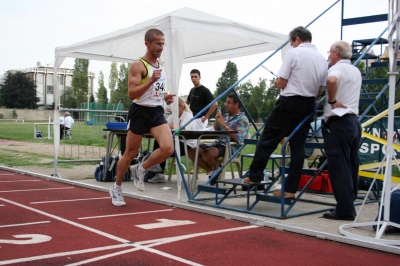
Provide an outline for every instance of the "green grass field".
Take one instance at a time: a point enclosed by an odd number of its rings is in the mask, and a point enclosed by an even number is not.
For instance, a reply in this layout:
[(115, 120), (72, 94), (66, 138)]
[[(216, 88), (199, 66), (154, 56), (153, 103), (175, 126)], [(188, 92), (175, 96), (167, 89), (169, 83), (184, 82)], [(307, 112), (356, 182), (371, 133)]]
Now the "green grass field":
[[(84, 122), (76, 121), (72, 129), (72, 140), (69, 139), (61, 140), (60, 143), (86, 146), (105, 147), (106, 143), (103, 130), (106, 127), (102, 125), (85, 125)], [(22, 124), (10, 123), (1, 123), (0, 119), (0, 139), (37, 143), (43, 143), (52, 144), (54, 140), (42, 139), (34, 139), (34, 123), (44, 121), (26, 121)], [(52, 156), (45, 155), (41, 155), (39, 161), (37, 155), (34, 150), (30, 153), (12, 152), (11, 154), (4, 151), (0, 151), (0, 161), (1, 163), (10, 167), (15, 166), (27, 166), (32, 165), (48, 167), (52, 167)], [(246, 145), (240, 154), (254, 154), (255, 150), (255, 145)], [(250, 159), (244, 159), (242, 168), (244, 171), (248, 169), (252, 160)], [(43, 135), (47, 137), (47, 125), (39, 125), (38, 130), (42, 131)], [(58, 167), (72, 167), (72, 163), (59, 163)], [(398, 169), (394, 166), (393, 171), (393, 176), (400, 176)], [(144, 139), (142, 147), (147, 147), (148, 143), (148, 139)], [(254, 134), (255, 130), (252, 126), (250, 129), (250, 135)], [(280, 144), (274, 153), (280, 154)], [(271, 168), (273, 162), (269, 161), (267, 168)], [(150, 150), (152, 150), (153, 142), (152, 140), (150, 143)], [(112, 147), (117, 146), (116, 139)], [(181, 160), (183, 164), (185, 159), (183, 156)], [(59, 159), (67, 159), (65, 158), (59, 157)], [(51, 134), (53, 138), (53, 130)], [(228, 164), (228, 171), (230, 168)], [(191, 168), (193, 167), (191, 163)]]
[[(60, 143), (67, 143), (67, 144), (102, 147), (106, 146), (103, 129), (106, 126), (86, 125), (81, 121), (76, 121), (72, 129), (72, 140), (69, 139), (61, 140)], [(10, 123), (0, 123), (0, 139), (12, 140), (25, 142), (42, 143), (52, 144), (53, 140), (34, 138), (34, 127), (33, 123), (43, 123), (43, 121), (26, 121), (22, 124)], [(34, 159), (34, 153), (30, 154), (25, 154), (26, 159), (20, 160), (16, 154), (12, 154), (16, 157), (8, 155), (0, 152), (0, 162), (9, 166), (39, 165), (38, 161)], [(247, 145), (242, 151), (243, 154), (250, 154), (255, 152), (255, 145)], [(38, 131), (41, 131), (44, 137), (47, 136), (47, 125), (38, 125)], [(244, 162), (243, 169), (247, 169), (252, 161), (249, 159), (245, 159)], [(143, 139), (143, 147), (147, 147), (148, 143), (148, 139)], [(253, 134), (255, 131), (252, 127), (249, 134)], [(45, 161), (39, 163), (45, 165), (50, 165)], [(150, 141), (150, 149), (152, 149), (153, 141)], [(51, 126), (51, 134), (54, 138), (53, 129)], [(117, 144), (115, 142), (113, 146)]]
[[(71, 144), (102, 146), (106, 146), (106, 141), (103, 137), (104, 133), (102, 130), (105, 126), (90, 125), (86, 125), (82, 122), (79, 121), (75, 122), (71, 132), (73, 136), (72, 140), (67, 139)], [(48, 143), (53, 140), (43, 139), (34, 139), (34, 123), (43, 123), (43, 121), (38, 122), (36, 121), (26, 121), (22, 124), (10, 123), (0, 123), (0, 139), (14, 140), (19, 141), (34, 142), (41, 143), (39, 142)], [(47, 125), (38, 125), (37, 130), (42, 132), (43, 137), (47, 137)], [(51, 127), (51, 137), (54, 137), (53, 125)]]

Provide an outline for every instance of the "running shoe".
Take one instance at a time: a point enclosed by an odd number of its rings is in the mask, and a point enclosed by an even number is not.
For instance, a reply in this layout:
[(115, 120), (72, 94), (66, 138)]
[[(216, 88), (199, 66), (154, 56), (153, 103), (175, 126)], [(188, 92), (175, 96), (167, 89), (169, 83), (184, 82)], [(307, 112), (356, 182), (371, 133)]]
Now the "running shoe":
[(122, 190), (118, 190), (113, 187), (115, 186), (112, 186), (109, 192), (112, 200), (112, 204), (115, 206), (124, 206), (126, 205), (126, 201), (125, 203), (122, 193)]
[(141, 172), (138, 170), (139, 164), (137, 164), (130, 167), (131, 175), (133, 178), (133, 182), (135, 187), (140, 191), (144, 191), (145, 189), (144, 183), (144, 179), (145, 171)]

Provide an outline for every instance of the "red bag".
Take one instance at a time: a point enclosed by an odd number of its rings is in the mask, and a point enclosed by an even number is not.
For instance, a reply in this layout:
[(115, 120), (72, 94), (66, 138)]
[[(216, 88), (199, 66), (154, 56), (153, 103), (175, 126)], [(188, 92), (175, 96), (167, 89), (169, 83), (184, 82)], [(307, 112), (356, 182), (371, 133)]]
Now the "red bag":
[(324, 171), (324, 172), (321, 173), (323, 179), (322, 188), (322, 192), (326, 192), (333, 193), (333, 192), (330, 180), (329, 175), (328, 173)]
[[(313, 182), (308, 186), (307, 190), (311, 191), (320, 192), (326, 192), (331, 193), (333, 192), (331, 184), (329, 177), (328, 171), (324, 170), (320, 175), (316, 176)], [(299, 183), (299, 187), (297, 188), (301, 189), (305, 187), (305, 186), (312, 177), (311, 175), (302, 175)]]
[[(316, 176), (313, 182), (308, 186), (307, 190), (321, 192), (322, 188), (322, 184), (323, 179), (321, 175), (317, 175), (319, 176)], [(301, 189), (305, 187), (305, 186), (312, 177), (311, 175), (301, 175), (301, 178), (299, 184), (299, 189)]]

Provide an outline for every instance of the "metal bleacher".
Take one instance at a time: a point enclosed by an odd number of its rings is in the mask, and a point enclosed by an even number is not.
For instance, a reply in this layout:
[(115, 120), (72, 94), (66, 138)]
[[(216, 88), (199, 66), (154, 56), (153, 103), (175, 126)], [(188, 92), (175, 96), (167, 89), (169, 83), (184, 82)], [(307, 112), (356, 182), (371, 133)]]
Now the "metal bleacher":
[[(321, 172), (326, 165), (326, 161), (319, 169), (305, 169), (304, 172), (312, 176), (309, 182), (300, 190), (295, 199), (275, 198), (268, 194), (270, 188), (281, 178), (283, 190), (285, 183), (285, 175), (286, 167), (282, 167), (280, 177), (269, 179), (267, 175), (263, 190), (257, 189), (257, 185), (245, 185), (247, 194), (230, 196), (232, 191), (236, 192), (235, 188), (240, 185), (244, 187), (240, 179), (224, 180), (217, 181), (217, 187), (203, 186), (199, 185), (197, 193), (191, 196), (189, 201), (195, 203), (226, 209), (269, 217), (283, 219), (330, 210), (335, 205), (335, 201), (327, 201), (322, 198), (314, 199), (305, 194), (309, 186)], [(383, 59), (384, 46), (389, 44), (388, 40), (382, 37), (386, 30), (386, 29), (376, 38), (372, 38), (353, 40), (351, 44), (352, 46), (353, 54), (351, 59), (356, 66), (362, 61), (365, 65), (365, 71), (362, 72), (363, 79), (361, 91), (359, 120), (362, 122), (370, 116), (376, 115), (387, 109), (388, 102), (386, 90), (388, 89), (388, 78), (384, 77), (376, 78), (374, 75), (374, 68), (383, 67), (388, 67), (388, 62)], [(347, 26), (387, 21), (387, 14), (382, 14), (370, 16), (353, 18), (343, 18), (344, 0), (342, 2), (341, 37), (343, 33), (343, 27)], [(306, 148), (319, 149), (323, 154), (323, 139), (315, 134), (311, 134), (307, 140)], [(280, 205), (278, 213), (265, 208), (260, 213), (260, 208), (253, 210), (254, 207), (261, 202), (266, 202)], [(255, 127), (257, 131), (249, 140), (245, 141), (245, 145), (255, 145), (263, 127), (259, 128)], [(237, 203), (233, 204), (223, 204), (229, 201), (229, 196), (236, 199), (242, 197), (247, 198), (242, 207), (239, 207)], [(310, 203), (317, 207), (302, 209), (294, 211), (294, 206), (300, 202), (305, 203)], [(281, 159), (285, 157), (286, 146), (296, 131), (294, 131), (285, 142)], [(316, 114), (310, 113), (301, 123), (309, 123), (309, 119)], [(323, 96), (317, 101), (324, 102), (326, 96)], [(205, 197), (198, 196), (203, 192), (208, 193)], [(379, 199), (379, 192), (371, 201)], [(251, 159), (251, 155), (243, 155), (247, 158)], [(355, 205), (361, 205), (360, 201), (356, 201)], [(321, 131), (319, 127), (315, 132)], [(318, 110), (319, 104), (314, 109)], [(276, 156), (270, 160), (276, 160)], [(227, 186), (228, 184), (234, 187), (232, 188)], [(238, 155), (234, 154), (232, 158)], [(222, 166), (225, 167), (228, 163)]]

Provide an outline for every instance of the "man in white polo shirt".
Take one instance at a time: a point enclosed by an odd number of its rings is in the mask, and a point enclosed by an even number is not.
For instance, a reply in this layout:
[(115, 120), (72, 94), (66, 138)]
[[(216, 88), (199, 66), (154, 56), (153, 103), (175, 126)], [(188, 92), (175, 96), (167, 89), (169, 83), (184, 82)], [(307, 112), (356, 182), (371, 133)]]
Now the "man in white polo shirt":
[(61, 117), (59, 118), (60, 122), (60, 139), (63, 139), (64, 137), (65, 131), (67, 131), (71, 129), (74, 122), (73, 118), (71, 117), (69, 112), (68, 111), (64, 113), (64, 116), (61, 120)]
[[(356, 212), (355, 213), (354, 202), (357, 196), (358, 182), (359, 160), (358, 153), (361, 136), (361, 126), (357, 117), (359, 110), (359, 102), (362, 79), (359, 69), (352, 65), (350, 59), (352, 55), (352, 50), (349, 43), (342, 41), (338, 41), (331, 46), (329, 56), (329, 62), (331, 66), (328, 72), (327, 87), (327, 100), (324, 110), (324, 114), (325, 124), (323, 128), (324, 144), (325, 153), (328, 160), (328, 169), (334, 195), (337, 202), (335, 210), (324, 214), (322, 218), (340, 220), (354, 220)], [(338, 116), (337, 111), (342, 111), (345, 115)]]
[[(256, 149), (255, 155), (251, 164), (249, 172), (249, 176), (243, 180), (247, 183), (258, 183), (264, 180), (264, 176), (263, 172), (270, 156), (275, 150), (280, 141), (285, 137), (289, 136), (305, 117), (312, 112), (315, 105), (315, 97), (321, 94), (326, 82), (328, 65), (324, 56), (317, 51), (315, 46), (311, 44), (312, 36), (310, 31), (301, 26), (292, 30), (289, 34), (290, 43), (293, 48), (287, 52), (280, 70), (277, 74), (276, 86), (281, 89), (280, 96), (265, 123), (265, 127), (259, 140)], [(306, 139), (309, 126), (309, 123), (305, 123), (290, 140), (291, 158), (289, 174), (286, 180), (284, 198), (294, 198), (297, 191), (305, 156), (305, 151), (304, 146)], [(274, 192), (274, 196), (281, 197), (281, 190)]]

